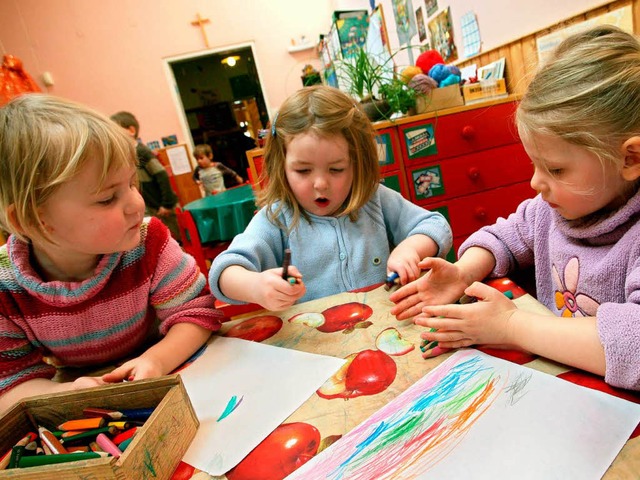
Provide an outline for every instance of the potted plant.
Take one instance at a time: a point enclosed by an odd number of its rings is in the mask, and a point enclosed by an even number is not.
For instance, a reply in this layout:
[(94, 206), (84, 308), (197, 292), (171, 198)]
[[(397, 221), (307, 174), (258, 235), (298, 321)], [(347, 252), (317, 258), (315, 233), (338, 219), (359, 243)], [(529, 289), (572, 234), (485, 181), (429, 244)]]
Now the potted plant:
[(391, 58), (380, 62), (370, 55), (361, 47), (352, 58), (342, 60), (336, 63), (336, 72), (340, 88), (346, 91), (359, 100), (364, 111), (373, 121), (388, 117), (392, 112), (388, 103), (384, 98), (381, 90), (382, 86), (394, 80), (393, 62)]

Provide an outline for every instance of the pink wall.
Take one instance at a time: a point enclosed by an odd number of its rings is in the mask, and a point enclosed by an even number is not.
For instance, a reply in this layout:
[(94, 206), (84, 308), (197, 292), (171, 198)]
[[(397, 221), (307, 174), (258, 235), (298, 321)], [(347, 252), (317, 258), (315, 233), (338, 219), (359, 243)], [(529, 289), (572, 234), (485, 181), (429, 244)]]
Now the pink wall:
[[(320, 68), (313, 49), (291, 54), (287, 51), (292, 39), (304, 35), (315, 44), (319, 34), (328, 32), (332, 10), (369, 8), (369, 0), (10, 0), (0, 0), (0, 53), (10, 53), (22, 59), (27, 70), (41, 84), (41, 74), (49, 70), (55, 81), (51, 93), (86, 103), (108, 114), (124, 109), (133, 111), (142, 123), (141, 137), (146, 141), (158, 140), (163, 136), (176, 133), (181, 141), (185, 141), (178, 112), (164, 68), (166, 58), (206, 51), (201, 31), (190, 24), (197, 12), (212, 21), (206, 28), (210, 46), (217, 49), (236, 44), (253, 42), (267, 103), (275, 110), (287, 96), (301, 86), (299, 75), (305, 64), (310, 63)], [(485, 51), (607, 2), (603, 0), (542, 0), (515, 4), (510, 0), (437, 0), (440, 10), (451, 5), (456, 43), (461, 53), (462, 45), (459, 17), (468, 11), (476, 12)], [(392, 47), (398, 46), (391, 0), (379, 0), (384, 8)], [(424, 4), (423, 0), (413, 0), (413, 10)]]
[(16, 55), (22, 60), (26, 69), (46, 91), (41, 79), (42, 72), (49, 71), (56, 84), (48, 89), (50, 93), (82, 102), (108, 114), (121, 110), (131, 110), (141, 122), (141, 137), (146, 141), (157, 140), (168, 134), (177, 134), (180, 141), (185, 141), (176, 104), (172, 97), (163, 59), (206, 50), (200, 30), (190, 24), (198, 13), (212, 21), (206, 28), (210, 47), (217, 49), (240, 43), (253, 42), (267, 102), (275, 110), (290, 93), (301, 87), (300, 74), (306, 63), (319, 67), (313, 49), (293, 54), (287, 51), (292, 39), (304, 35), (316, 43), (319, 34), (329, 30), (332, 9), (329, 1), (274, 0), (267, 1), (251, 0), (1, 0), (0, 5), (0, 53)]

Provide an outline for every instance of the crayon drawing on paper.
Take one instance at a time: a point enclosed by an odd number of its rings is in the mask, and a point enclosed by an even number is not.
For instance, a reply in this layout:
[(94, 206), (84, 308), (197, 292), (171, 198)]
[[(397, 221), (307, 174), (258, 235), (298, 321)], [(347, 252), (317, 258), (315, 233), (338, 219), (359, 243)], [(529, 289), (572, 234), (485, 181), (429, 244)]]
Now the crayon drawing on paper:
[(600, 392), (590, 390), (533, 370), (471, 350), (460, 350), (337, 442), (290, 475), (289, 479), (324, 479), (509, 478), (556, 478), (559, 472), (566, 472), (565, 478), (600, 478), (628, 437), (640, 418), (640, 406)]

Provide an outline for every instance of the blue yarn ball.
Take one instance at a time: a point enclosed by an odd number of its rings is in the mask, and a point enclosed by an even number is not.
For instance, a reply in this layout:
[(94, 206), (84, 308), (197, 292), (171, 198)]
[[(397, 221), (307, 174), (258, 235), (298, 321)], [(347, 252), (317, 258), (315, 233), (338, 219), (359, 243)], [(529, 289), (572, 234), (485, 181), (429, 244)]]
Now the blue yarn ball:
[(450, 73), (446, 65), (441, 63), (435, 65), (429, 70), (428, 75), (435, 80), (439, 85), (441, 81), (448, 77)]
[(448, 77), (441, 81), (439, 86), (442, 87), (457, 84), (459, 84), (462, 78), (458, 75), (453, 75), (453, 74), (448, 76)]

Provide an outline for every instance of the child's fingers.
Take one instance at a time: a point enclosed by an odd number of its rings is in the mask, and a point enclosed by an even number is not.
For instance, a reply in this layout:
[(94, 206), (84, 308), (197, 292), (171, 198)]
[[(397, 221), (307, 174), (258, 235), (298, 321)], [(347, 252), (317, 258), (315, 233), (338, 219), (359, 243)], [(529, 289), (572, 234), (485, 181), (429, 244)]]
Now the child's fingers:
[(422, 352), (422, 357), (425, 359), (432, 358), (448, 352), (452, 350), (451, 349), (440, 347), (442, 346), (437, 345), (434, 347), (426, 350)]

